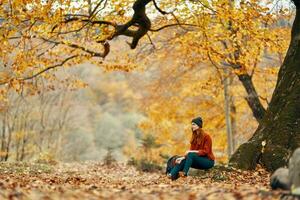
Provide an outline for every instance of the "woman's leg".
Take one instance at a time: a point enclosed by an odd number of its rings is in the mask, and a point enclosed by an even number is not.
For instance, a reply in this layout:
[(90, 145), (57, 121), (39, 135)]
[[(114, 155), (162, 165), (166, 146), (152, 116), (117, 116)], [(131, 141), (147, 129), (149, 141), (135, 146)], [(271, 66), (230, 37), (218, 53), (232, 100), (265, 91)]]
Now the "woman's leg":
[(187, 175), (190, 168), (191, 167), (198, 169), (208, 169), (214, 166), (214, 161), (209, 159), (206, 157), (202, 157), (200, 156), (196, 153), (188, 153), (186, 157), (186, 161), (184, 167), (183, 166), (183, 170), (185, 174), (186, 175)]
[(200, 169), (209, 169), (213, 167), (214, 165), (214, 160), (210, 160), (210, 159), (206, 157), (199, 156), (195, 158), (195, 162), (193, 162), (191, 167), (193, 168)]

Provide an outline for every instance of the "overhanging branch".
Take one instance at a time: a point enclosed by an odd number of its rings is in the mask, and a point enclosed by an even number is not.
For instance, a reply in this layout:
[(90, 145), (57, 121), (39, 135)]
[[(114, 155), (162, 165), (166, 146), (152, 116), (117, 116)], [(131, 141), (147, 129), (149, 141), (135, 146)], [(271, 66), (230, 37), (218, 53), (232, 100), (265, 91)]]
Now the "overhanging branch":
[(153, 32), (157, 32), (163, 30), (163, 29), (175, 26), (186, 26), (199, 27), (197, 25), (191, 24), (187, 24), (175, 23), (173, 24), (168, 24), (163, 26), (156, 29), (151, 29), (150, 27), (149, 31)]
[(33, 79), (50, 70), (55, 68), (63, 66), (63, 65), (74, 58), (80, 56), (78, 55), (73, 55), (71, 56), (66, 58), (62, 61), (59, 63), (49, 66), (34, 74), (26, 77), (21, 77), (11, 78), (8, 80), (0, 83), (0, 85), (4, 85), (9, 83), (13, 80), (24, 81)]
[(74, 58), (80, 56), (78, 55), (75, 55), (71, 56), (65, 59), (60, 63), (50, 66), (49, 66), (45, 68), (33, 75), (26, 77), (17, 79), (23, 81), (24, 81), (32, 79), (52, 69), (63, 66), (65, 63)]
[(98, 57), (105, 58), (106, 56), (109, 52), (110, 47), (108, 42), (104, 42), (103, 44), (104, 50), (105, 51), (101, 53), (93, 51), (79, 45), (75, 44), (70, 44), (63, 41), (55, 41), (45, 38), (41, 38), (41, 39), (50, 43), (57, 44), (57, 45), (59, 44), (69, 46), (69, 47), (79, 49), (89, 54), (94, 57)]

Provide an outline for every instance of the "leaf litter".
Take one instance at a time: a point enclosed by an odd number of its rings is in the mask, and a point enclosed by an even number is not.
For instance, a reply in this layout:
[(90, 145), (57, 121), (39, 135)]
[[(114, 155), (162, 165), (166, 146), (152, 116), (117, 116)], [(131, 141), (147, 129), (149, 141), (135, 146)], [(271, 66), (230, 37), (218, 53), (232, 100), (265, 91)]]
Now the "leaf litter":
[(49, 165), (6, 163), (0, 163), (0, 199), (45, 200), (70, 199), (111, 199), (115, 200), (134, 199), (140, 199), (151, 200), (155, 199), (186, 200), (201, 199), (205, 200), (214, 199), (279, 199), (284, 192), (282, 191), (272, 191), (269, 185), (269, 178), (270, 174), (261, 168), (251, 171), (244, 171), (222, 166), (214, 168), (210, 170), (191, 170), (190, 176), (173, 181), (167, 178), (163, 171), (153, 172), (152, 173), (139, 171), (135, 167), (124, 164), (116, 164), (108, 166), (95, 162), (85, 162), (83, 163), (59, 163), (55, 165)]

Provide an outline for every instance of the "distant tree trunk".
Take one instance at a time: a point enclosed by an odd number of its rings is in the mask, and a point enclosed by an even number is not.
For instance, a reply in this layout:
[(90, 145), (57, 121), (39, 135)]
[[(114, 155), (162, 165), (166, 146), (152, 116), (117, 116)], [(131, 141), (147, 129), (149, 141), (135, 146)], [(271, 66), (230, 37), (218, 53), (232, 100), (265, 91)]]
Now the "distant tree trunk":
[(1, 144), (1, 157), (0, 161), (3, 161), (5, 156), (4, 157), (5, 147), (6, 143), (5, 145), (6, 135), (5, 137), (6, 129), (6, 123), (5, 116), (3, 116), (2, 125), (2, 129)]
[(17, 139), (16, 141), (16, 145), (15, 149), (16, 159), (14, 160), (19, 161), (19, 156), (20, 158), (19, 153), (20, 139)]
[[(254, 169), (258, 162), (262, 164), (267, 170), (272, 171), (276, 170), (279, 167), (287, 165), (287, 162), (293, 150), (300, 146), (300, 1), (298, 0), (292, 0), (296, 6), (296, 17), (292, 29), (292, 35), (290, 45), (284, 61), (280, 69), (278, 76), (277, 84), (267, 111), (258, 128), (250, 140), (240, 146), (230, 159), (230, 164), (236, 167), (246, 169)], [(266, 141), (265, 149), (262, 153), (262, 141)]]
[(24, 134), (22, 139), (22, 143), (21, 152), (19, 160), (22, 161), (23, 161), (26, 155), (25, 148), (26, 150), (27, 140), (27, 134)]
[(11, 140), (11, 136), (12, 132), (10, 131), (8, 131), (8, 136), (7, 140), (6, 149), (4, 161), (7, 161), (9, 156), (10, 146)]
[(236, 138), (237, 134), (236, 113), (236, 107), (234, 103), (234, 99), (232, 95), (230, 101), (230, 109), (231, 113), (230, 115), (231, 119), (232, 133), (232, 145), (233, 153), (236, 149), (236, 141), (237, 143)]
[(231, 98), (229, 90), (230, 82), (230, 73), (228, 68), (225, 68), (224, 70), (225, 74), (224, 81), (224, 97), (225, 117), (226, 123), (227, 141), (227, 154), (229, 158), (232, 155), (233, 151), (233, 141), (232, 131), (231, 112)]
[[(230, 93), (230, 118), (231, 124), (232, 140), (232, 155), (236, 149), (236, 138), (237, 134), (236, 113), (236, 109), (234, 97), (232, 90)], [(234, 76), (230, 76), (230, 84), (231, 86), (234, 82)]]

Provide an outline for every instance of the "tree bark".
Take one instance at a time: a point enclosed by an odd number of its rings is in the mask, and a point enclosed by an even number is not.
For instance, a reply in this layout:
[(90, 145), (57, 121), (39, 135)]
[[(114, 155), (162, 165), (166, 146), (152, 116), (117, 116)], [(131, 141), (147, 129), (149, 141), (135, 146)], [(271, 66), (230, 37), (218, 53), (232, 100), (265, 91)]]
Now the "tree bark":
[[(287, 165), (291, 153), (298, 147), (300, 147), (300, 1), (298, 0), (292, 0), (296, 6), (296, 17), (293, 24), (291, 42), (284, 61), (280, 69), (276, 86), (270, 103), (265, 115), (262, 120), (258, 128), (250, 140), (240, 146), (230, 159), (230, 164), (236, 167), (244, 169), (254, 169), (257, 163), (261, 163), (268, 171), (273, 171), (280, 167)], [(266, 141), (266, 145), (263, 151), (262, 149), (262, 141)]]

